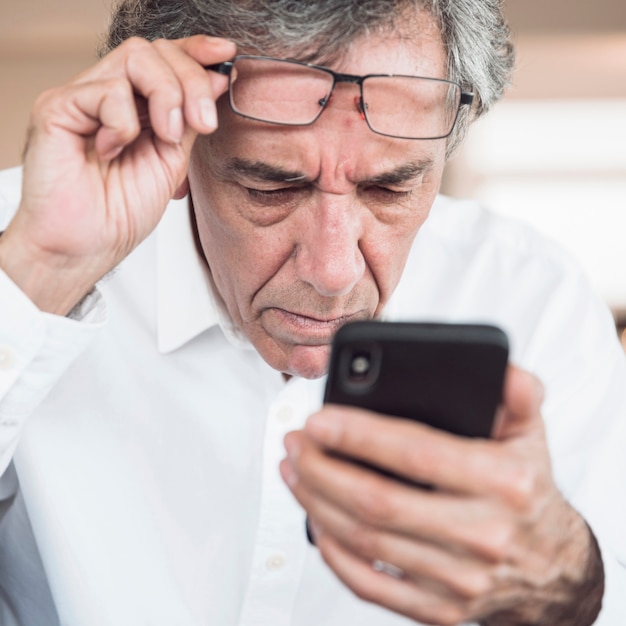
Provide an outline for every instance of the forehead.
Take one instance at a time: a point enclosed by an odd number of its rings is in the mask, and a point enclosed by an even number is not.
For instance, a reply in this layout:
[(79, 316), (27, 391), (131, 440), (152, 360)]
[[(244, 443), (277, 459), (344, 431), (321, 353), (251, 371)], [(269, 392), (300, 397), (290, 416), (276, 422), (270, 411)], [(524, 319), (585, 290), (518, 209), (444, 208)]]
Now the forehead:
[[(360, 178), (366, 178), (386, 169), (392, 169), (404, 163), (439, 159), (445, 148), (444, 142), (430, 142), (394, 140), (372, 133), (357, 113), (348, 87), (348, 94), (336, 93), (330, 106), (312, 126), (290, 128), (261, 124), (241, 118), (231, 112), (224, 98), (220, 101), (219, 112), (220, 125), (216, 133), (208, 138), (206, 144), (209, 149), (199, 151), (206, 164), (216, 171), (221, 169), (220, 164), (238, 158), (252, 162), (261, 162), (279, 166), (290, 171), (305, 172), (310, 179), (326, 178), (329, 174), (354, 181)], [(428, 14), (422, 13), (403, 23), (401, 28), (362, 36), (350, 44), (339, 59), (325, 65), (339, 72), (358, 75), (375, 74), (401, 74), (443, 78), (446, 74), (446, 56), (439, 28)]]
[(379, 33), (373, 33), (361, 36), (348, 46), (345, 53), (336, 64), (336, 70), (360, 74), (377, 73), (389, 73), (427, 76), (435, 78), (446, 78), (447, 70), (446, 53), (441, 31), (434, 18), (424, 11), (412, 14), (405, 19)]
[(367, 55), (370, 66), (378, 68), (364, 73), (391, 73), (389, 67), (400, 65), (417, 70), (425, 66), (423, 61), (437, 57), (436, 78), (445, 78), (446, 63), (443, 38), (438, 21), (426, 7), (421, 6), (415, 0), (402, 3), (390, 3), (387, 15), (377, 21), (350, 25), (353, 32), (337, 34), (337, 24), (332, 24), (331, 30), (305, 40), (299, 39), (297, 43), (276, 39), (268, 47), (248, 46), (238, 46), (238, 54), (259, 55), (282, 59), (291, 59), (339, 70), (347, 64), (352, 65), (360, 57)]

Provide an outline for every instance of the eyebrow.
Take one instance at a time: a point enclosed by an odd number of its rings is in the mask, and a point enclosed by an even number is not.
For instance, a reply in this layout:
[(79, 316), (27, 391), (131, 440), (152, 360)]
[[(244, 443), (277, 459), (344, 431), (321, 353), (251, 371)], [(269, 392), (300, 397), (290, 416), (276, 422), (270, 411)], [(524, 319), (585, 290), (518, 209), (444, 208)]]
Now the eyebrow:
[(306, 175), (299, 171), (286, 169), (279, 166), (273, 165), (260, 161), (251, 161), (239, 158), (234, 158), (226, 163), (224, 170), (228, 174), (232, 174), (248, 178), (265, 182), (298, 182), (306, 179)]
[(372, 177), (365, 181), (367, 184), (377, 186), (387, 186), (400, 185), (414, 180), (431, 169), (434, 163), (432, 159), (425, 159), (420, 161), (405, 163), (391, 170)]
[[(298, 170), (292, 170), (260, 161), (255, 161), (239, 158), (233, 158), (224, 165), (225, 173), (244, 177), (264, 182), (275, 182), (279, 183), (290, 182), (303, 182), (307, 180), (307, 176)], [(412, 162), (404, 163), (390, 170), (358, 182), (362, 184), (379, 186), (398, 185), (412, 181), (427, 172), (433, 165), (433, 159), (425, 159)]]

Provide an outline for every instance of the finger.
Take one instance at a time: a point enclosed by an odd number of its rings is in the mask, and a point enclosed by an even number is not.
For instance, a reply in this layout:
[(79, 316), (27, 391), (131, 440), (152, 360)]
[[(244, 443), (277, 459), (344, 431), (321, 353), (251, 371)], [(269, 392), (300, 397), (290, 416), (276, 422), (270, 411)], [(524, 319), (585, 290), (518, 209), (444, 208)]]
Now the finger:
[[(319, 448), (308, 443), (302, 433), (287, 434), (285, 441), (289, 457), (281, 466), (283, 476), (296, 498), (314, 520), (328, 514), (329, 506), (342, 512), (360, 527), (371, 528), (446, 547), (450, 552), (471, 554), (493, 562), (499, 562), (510, 556), (515, 530), (516, 508), (496, 497), (481, 498), (469, 497), (411, 487), (349, 462), (323, 453)], [(338, 534), (344, 535), (350, 531), (345, 529)]]
[(130, 90), (147, 101), (151, 127), (156, 136), (169, 143), (180, 143), (184, 130), (184, 123), (182, 111), (183, 99), (182, 87), (175, 73), (169, 65), (161, 56), (153, 44), (141, 38), (134, 37), (127, 40), (93, 67), (82, 73), (74, 80), (74, 84), (105, 82), (114, 79), (128, 80)]
[[(97, 153), (104, 160), (111, 160), (118, 156), (121, 151), (135, 140), (141, 131), (142, 126), (138, 110), (135, 104), (135, 97), (127, 81), (120, 79), (114, 79), (108, 82), (110, 86), (105, 88), (106, 94), (100, 101), (94, 116), (99, 121), (100, 125), (96, 132), (95, 147)], [(87, 109), (91, 103), (87, 101), (87, 95), (85, 92), (85, 100), (80, 103)], [(101, 87), (93, 85), (94, 90)]]
[(439, 489), (468, 494), (501, 493), (514, 478), (518, 468), (515, 458), (509, 458), (496, 442), (475, 438), (459, 437), (423, 424), (401, 419), (383, 416), (353, 408), (328, 405), (308, 419), (303, 432), (321, 445), (339, 455), (359, 460), (415, 482), (432, 485)]
[(510, 365), (507, 370), (504, 387), (504, 406), (498, 417), (494, 431), (494, 438), (501, 440), (516, 437), (534, 431), (543, 434), (543, 423), (541, 415), (541, 407), (544, 397), (544, 390), (540, 381), (532, 374), (514, 366)]
[(213, 111), (214, 99), (226, 89), (228, 84), (227, 78), (202, 69), (202, 65), (218, 62), (231, 58), (235, 52), (234, 43), (225, 40), (200, 35), (185, 39), (173, 41), (161, 40), (151, 42), (135, 37), (128, 39), (95, 66), (75, 78), (76, 83), (115, 78), (124, 78), (130, 82), (133, 90), (147, 100), (150, 122), (153, 130), (160, 139), (173, 143), (180, 142), (184, 129), (187, 124), (197, 132), (209, 132), (215, 128), (216, 121)]
[(121, 79), (111, 79), (103, 82), (73, 85), (46, 91), (36, 102), (33, 112), (34, 139), (41, 133), (52, 135), (60, 132), (73, 134), (79, 143), (84, 143), (85, 138), (96, 134), (96, 149), (101, 157), (112, 158), (112, 154), (119, 153), (123, 146), (133, 141), (141, 130), (132, 92), (128, 83)]
[(479, 558), (474, 554), (465, 550), (458, 550), (456, 545), (448, 543), (443, 545), (382, 531), (357, 521), (340, 509), (325, 501), (315, 501), (314, 495), (302, 489), (299, 499), (304, 508), (311, 511), (310, 523), (318, 545), (322, 534), (328, 534), (346, 550), (361, 560), (371, 563), (380, 560), (398, 567), (410, 579), (439, 592), (450, 593), (468, 599), (473, 599), (485, 594), (492, 588), (491, 572), (494, 566), (492, 561)]
[(321, 535), (319, 549), (324, 560), (331, 568), (339, 579), (360, 598), (387, 608), (393, 611), (424, 623), (455, 624), (462, 622), (467, 616), (462, 603), (451, 595), (442, 596), (423, 586), (406, 579), (398, 579), (374, 569), (371, 564), (356, 557), (327, 535)]
[(233, 43), (224, 40), (200, 36), (173, 42), (162, 40), (153, 43), (160, 54), (174, 70), (183, 90), (183, 109), (186, 122), (196, 131), (202, 133), (209, 133), (217, 128), (217, 115), (215, 103), (221, 94), (227, 91), (229, 82), (228, 77), (206, 70), (202, 65), (231, 58), (235, 51)]

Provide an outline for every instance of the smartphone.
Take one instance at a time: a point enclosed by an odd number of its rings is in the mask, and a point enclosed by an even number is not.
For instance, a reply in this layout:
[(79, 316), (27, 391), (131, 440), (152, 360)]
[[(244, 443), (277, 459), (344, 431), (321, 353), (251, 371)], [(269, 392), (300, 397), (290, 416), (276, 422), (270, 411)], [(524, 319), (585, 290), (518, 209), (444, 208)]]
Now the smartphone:
[(497, 326), (469, 324), (357, 321), (341, 327), (334, 337), (324, 398), (324, 402), (356, 406), (387, 415), (418, 421), (455, 434), (468, 437), (489, 437), (492, 432), (496, 411), (502, 400), (502, 389), (508, 357), (508, 340), (506, 334)]
[[(393, 417), (415, 420), (460, 436), (488, 438), (492, 433), (497, 408), (501, 404), (504, 378), (509, 351), (507, 334), (494, 325), (437, 323), (358, 321), (342, 326), (334, 336), (323, 402), (355, 406)], [(413, 482), (384, 470), (355, 461), (360, 465), (416, 487), (431, 489), (430, 485)], [(316, 545), (306, 518), (306, 535), (311, 544)]]

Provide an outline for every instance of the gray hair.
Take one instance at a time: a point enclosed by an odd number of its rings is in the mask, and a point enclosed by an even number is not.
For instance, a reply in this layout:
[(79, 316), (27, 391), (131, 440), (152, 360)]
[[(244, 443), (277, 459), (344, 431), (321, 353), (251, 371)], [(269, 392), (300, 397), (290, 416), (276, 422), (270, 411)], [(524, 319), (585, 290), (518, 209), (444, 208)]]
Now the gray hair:
[[(345, 53), (348, 45), (361, 36), (393, 30), (418, 10), (425, 10), (433, 16), (440, 27), (448, 59), (448, 78), (460, 84), (464, 90), (472, 90), (476, 96), (471, 117), (477, 118), (491, 108), (501, 97), (510, 80), (514, 58), (509, 29), (502, 11), (502, 0), (177, 0), (121, 0), (114, 11), (102, 53), (106, 53), (130, 37), (137, 36), (150, 40), (179, 38), (201, 33), (229, 39), (236, 43), (240, 51), (293, 58), (308, 62), (327, 63)], [(470, 113), (463, 112), (448, 143), (448, 153), (452, 152), (462, 140), (469, 125)]]

